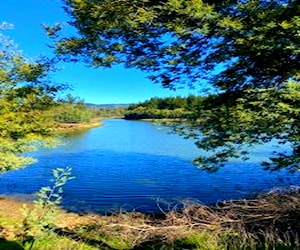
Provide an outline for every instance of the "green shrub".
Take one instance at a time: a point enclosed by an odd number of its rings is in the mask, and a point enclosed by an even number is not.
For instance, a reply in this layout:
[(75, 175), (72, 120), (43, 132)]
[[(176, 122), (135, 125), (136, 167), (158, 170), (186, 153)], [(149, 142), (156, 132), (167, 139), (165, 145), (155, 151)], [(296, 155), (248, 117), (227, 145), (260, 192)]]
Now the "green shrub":
[(93, 113), (86, 108), (84, 107), (73, 105), (68, 104), (64, 104), (60, 106), (55, 108), (52, 112), (53, 112), (53, 116), (55, 121), (61, 123), (78, 123), (89, 122), (93, 117)]
[(20, 226), (18, 234), (18, 238), (27, 249), (32, 249), (37, 239), (42, 239), (49, 236), (53, 235), (55, 228), (55, 222), (57, 217), (57, 213), (58, 207), (62, 201), (62, 195), (63, 191), (62, 187), (66, 184), (66, 182), (74, 178), (71, 175), (71, 168), (58, 168), (53, 170), (53, 175), (54, 179), (52, 180), (53, 184), (52, 186), (44, 187), (41, 188), (37, 195), (37, 199), (33, 207), (29, 208), (24, 204), (22, 211), (24, 218)]

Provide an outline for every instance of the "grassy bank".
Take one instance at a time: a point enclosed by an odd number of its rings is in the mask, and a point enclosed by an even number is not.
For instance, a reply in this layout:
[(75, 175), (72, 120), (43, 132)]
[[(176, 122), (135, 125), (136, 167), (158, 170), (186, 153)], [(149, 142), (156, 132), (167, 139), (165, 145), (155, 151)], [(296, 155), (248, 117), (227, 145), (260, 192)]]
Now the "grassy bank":
[(76, 132), (87, 130), (93, 128), (98, 127), (102, 125), (101, 122), (104, 118), (100, 117), (96, 117), (98, 118), (93, 118), (91, 121), (82, 123), (57, 123), (57, 127), (55, 128), (55, 132), (59, 134), (73, 133)]
[[(46, 236), (37, 238), (31, 249), (84, 249), (204, 249), (220, 250), (225, 249), (300, 249), (299, 237), (300, 227), (300, 189), (294, 188), (285, 192), (276, 191), (261, 195), (254, 199), (248, 200), (239, 200), (222, 202), (214, 206), (206, 206), (196, 203), (186, 202), (183, 209), (176, 211), (163, 212), (159, 215), (147, 215), (139, 213), (124, 213), (107, 216), (95, 215), (81, 215), (60, 210), (57, 215), (53, 231)], [(20, 211), (22, 205), (20, 202), (6, 199), (0, 199), (0, 232), (2, 239), (0, 243), (0, 249), (30, 249), (28, 244), (25, 248), (21, 247), (20, 233), (24, 224), (24, 219)]]

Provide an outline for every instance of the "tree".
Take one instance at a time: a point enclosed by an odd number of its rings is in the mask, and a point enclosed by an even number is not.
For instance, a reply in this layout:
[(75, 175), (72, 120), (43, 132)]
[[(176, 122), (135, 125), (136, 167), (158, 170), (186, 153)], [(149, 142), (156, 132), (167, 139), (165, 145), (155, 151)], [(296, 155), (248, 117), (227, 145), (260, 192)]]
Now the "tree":
[(58, 123), (81, 123), (88, 122), (92, 119), (94, 115), (92, 111), (88, 109), (83, 100), (78, 97), (75, 97), (70, 94), (67, 94), (66, 96), (57, 100), (57, 105), (51, 111), (54, 121)]
[[(262, 164), (267, 170), (277, 170), (285, 168), (292, 172), (298, 171), (300, 159), (299, 151), (300, 147), (299, 127), (300, 113), (300, 87), (298, 83), (293, 82), (289, 82), (283, 88), (253, 89), (245, 90), (242, 95), (235, 96), (234, 94), (226, 92), (222, 94), (210, 96), (204, 100), (194, 113), (193, 121), (190, 122), (188, 126), (178, 127), (178, 132), (195, 139), (197, 146), (203, 149), (212, 151), (211, 156), (201, 157), (195, 159), (195, 163), (207, 170), (214, 171), (218, 169), (229, 158), (236, 158), (240, 157), (247, 161), (249, 149), (254, 145), (273, 141), (277, 143), (277, 151), (268, 161), (264, 161)], [(291, 148), (291, 152), (285, 150), (289, 147)]]
[[(65, 9), (72, 18), (70, 24), (78, 30), (74, 36), (61, 38), (56, 37), (56, 51), (65, 60), (75, 60), (82, 59), (96, 67), (103, 66), (107, 67), (119, 63), (148, 72), (151, 79), (165, 87), (175, 89), (181, 84), (192, 86), (200, 85), (204, 88), (210, 85), (218, 95), (211, 96), (201, 106), (203, 111), (195, 112), (194, 119), (188, 126), (199, 147), (206, 149), (218, 149), (211, 157), (200, 158), (198, 162), (208, 169), (214, 169), (229, 157), (244, 154), (244, 150), (237, 150), (241, 145), (266, 142), (276, 138), (292, 145), (292, 156), (279, 154), (275, 161), (281, 166), (291, 166), (294, 170), (299, 168), (299, 129), (296, 121), (299, 117), (299, 110), (296, 105), (299, 101), (299, 90), (298, 86), (300, 64), (299, 51), (300, 37), (299, 33), (300, 19), (300, 5), (298, 0), (228, 0), (224, 1), (204, 0), (166, 0), (160, 1), (138, 0), (65, 0)], [(48, 27), (47, 32), (52, 35), (57, 28), (52, 29)], [(269, 121), (277, 122), (268, 130)], [(263, 118), (258, 112), (264, 112)], [(287, 162), (283, 159), (294, 159)], [(249, 140), (253, 135), (255, 140)], [(283, 125), (278, 121), (284, 121)]]
[[(33, 162), (32, 158), (26, 157), (23, 153), (33, 150), (38, 146), (42, 145), (46, 146), (52, 144), (54, 140), (52, 136), (53, 124), (49, 111), (55, 102), (55, 94), (65, 86), (53, 84), (48, 81), (47, 75), (52, 69), (52, 61), (44, 58), (34, 61), (29, 61), (21, 55), (16, 46), (9, 38), (0, 32), (0, 172), (20, 167)], [(0, 26), (3, 30), (4, 25)]]
[[(192, 111), (196, 109), (196, 103), (199, 104), (203, 101), (203, 97), (190, 96), (188, 97), (171, 97), (161, 98), (155, 97), (141, 103), (135, 104), (130, 105), (124, 115), (125, 120), (126, 119), (171, 119), (175, 121), (174, 119), (184, 121), (192, 115)], [(190, 106), (189, 108), (188, 104), (192, 106)]]

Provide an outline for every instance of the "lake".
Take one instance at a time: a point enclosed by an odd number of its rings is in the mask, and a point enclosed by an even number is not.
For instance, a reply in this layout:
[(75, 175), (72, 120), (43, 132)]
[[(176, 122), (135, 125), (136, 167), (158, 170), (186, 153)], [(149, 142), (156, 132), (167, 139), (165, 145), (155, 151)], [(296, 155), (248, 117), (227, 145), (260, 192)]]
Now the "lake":
[(104, 121), (104, 126), (96, 128), (64, 138), (65, 145), (52, 149), (44, 149), (31, 154), (38, 158), (39, 162), (23, 169), (7, 172), (0, 175), (0, 194), (25, 200), (32, 200), (36, 192), (43, 186), (49, 185), (53, 168), (62, 167), (72, 167), (72, 172), (76, 179), (69, 181), (64, 188), (64, 197), (63, 207), (72, 211), (84, 212), (108, 213), (123, 210), (129, 211), (158, 212), (162, 209), (172, 208), (183, 199), (191, 199), (207, 204), (212, 204), (221, 200), (248, 197), (259, 192), (268, 190), (278, 186), (293, 185), (299, 185), (300, 174), (289, 174), (284, 171), (271, 173), (263, 170), (259, 165), (259, 161), (263, 159), (274, 150), (272, 143), (255, 148), (252, 159), (247, 163), (236, 160), (230, 162), (216, 173), (209, 173), (198, 170), (191, 162), (200, 152), (192, 142), (169, 132), (168, 128), (153, 123), (141, 121), (128, 121), (120, 119), (110, 119)]

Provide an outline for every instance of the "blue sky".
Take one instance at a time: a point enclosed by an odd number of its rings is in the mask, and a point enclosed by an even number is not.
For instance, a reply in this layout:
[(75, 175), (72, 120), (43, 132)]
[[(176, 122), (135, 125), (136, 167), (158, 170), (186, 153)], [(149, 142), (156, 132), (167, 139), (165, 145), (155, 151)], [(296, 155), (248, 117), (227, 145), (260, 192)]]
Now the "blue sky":
[[(160, 97), (193, 94), (198, 94), (188, 89), (174, 92), (152, 83), (143, 72), (132, 69), (125, 69), (121, 66), (117, 66), (109, 69), (100, 68), (94, 69), (80, 63), (73, 64), (69, 63), (60, 65), (60, 71), (52, 74), (52, 78), (57, 82), (70, 84), (73, 90), (70, 92), (74, 95), (83, 98), (86, 102), (98, 104), (113, 103), (133, 103), (143, 101), (152, 97)], [(42, 24), (52, 25), (56, 23), (63, 23), (69, 20), (67, 16), (62, 9), (60, 0), (1, 0), (0, 5), (0, 23), (4, 21), (14, 24), (14, 28), (6, 32), (19, 46), (25, 56), (33, 59), (39, 57), (39, 55), (50, 55), (52, 52), (48, 46), (51, 42), (44, 33), (42, 28)]]

